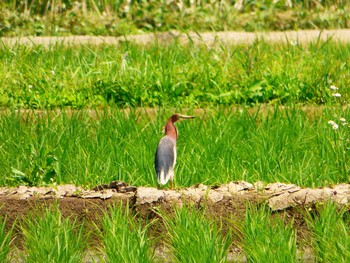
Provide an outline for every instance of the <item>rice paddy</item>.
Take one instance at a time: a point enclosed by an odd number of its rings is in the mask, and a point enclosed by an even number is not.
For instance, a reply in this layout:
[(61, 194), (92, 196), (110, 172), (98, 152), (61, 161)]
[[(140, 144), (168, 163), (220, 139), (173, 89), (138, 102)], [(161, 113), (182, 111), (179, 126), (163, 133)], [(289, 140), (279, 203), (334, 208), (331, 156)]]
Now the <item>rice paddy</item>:
[[(0, 57), (0, 186), (55, 186), (61, 184), (74, 184), (88, 188), (118, 180), (136, 186), (157, 187), (153, 161), (157, 145), (163, 134), (162, 128), (171, 115), (176, 112), (197, 116), (193, 121), (176, 123), (179, 133), (177, 163), (175, 170), (175, 184), (177, 189), (199, 184), (214, 186), (234, 181), (291, 183), (304, 187), (323, 187), (350, 181), (350, 142), (349, 79), (350, 45), (329, 40), (307, 43), (270, 44), (260, 40), (248, 45), (224, 45), (218, 42), (213, 46), (190, 44), (183, 45), (175, 41), (167, 46), (154, 45), (140, 46), (126, 42), (117, 46), (67, 46), (59, 44), (48, 48), (38, 45), (31, 47), (1, 45)], [(34, 210), (18, 218), (8, 217), (0, 212), (0, 262), (251, 262), (348, 262), (350, 258), (350, 220), (348, 207), (339, 207), (330, 202), (317, 204), (313, 207), (299, 207), (287, 211), (272, 212), (266, 204), (252, 203), (244, 207), (244, 213), (226, 218), (208, 212), (205, 206), (193, 207), (189, 204), (176, 208), (171, 212), (152, 209), (153, 216), (144, 219), (133, 209), (132, 204), (114, 204), (107, 210), (91, 215), (92, 211), (86, 211), (85, 216), (65, 215), (58, 205)], [(120, 27), (115, 32), (116, 36), (126, 30)], [(300, 1), (299, 7), (305, 5), (307, 1)], [(170, 29), (164, 24), (159, 30)], [(253, 10), (259, 10), (254, 2)], [(94, 1), (89, 2), (88, 9)]]
[[(309, 187), (325, 186), (348, 181), (350, 168), (348, 160), (350, 154), (348, 137), (350, 129), (347, 123), (342, 123), (340, 118), (349, 119), (349, 111), (341, 109), (334, 111), (327, 108), (311, 116), (301, 108), (295, 107), (280, 109), (276, 107), (267, 110), (256, 108), (250, 111), (246, 109), (230, 110), (222, 109), (203, 111), (192, 122), (181, 122), (177, 125), (180, 133), (178, 144), (178, 162), (175, 181), (178, 187), (185, 187), (200, 183), (212, 185), (238, 180), (272, 182), (279, 181)], [(0, 185), (5, 186), (29, 185), (29, 186), (72, 183), (89, 187), (118, 180), (124, 181), (137, 186), (156, 186), (156, 180), (153, 164), (155, 150), (162, 135), (162, 128), (171, 113), (167, 111), (159, 111), (154, 118), (144, 112), (126, 112), (112, 109), (108, 111), (96, 111), (93, 117), (88, 111), (69, 112), (41, 112), (40, 116), (32, 112), (22, 113), (14, 111), (3, 113), (0, 119), (0, 139), (2, 143), (0, 155), (0, 171), (3, 175), (0, 180)], [(327, 123), (330, 119), (339, 124), (337, 129)]]
[[(0, 219), (0, 238), (2, 262), (15, 262), (23, 260), (27, 262), (38, 262), (49, 260), (53, 262), (137, 262), (214, 262), (302, 262), (306, 261), (319, 262), (331, 260), (337, 262), (346, 262), (350, 259), (349, 248), (349, 217), (346, 210), (338, 208), (333, 203), (326, 203), (319, 206), (317, 210), (301, 210), (303, 222), (307, 222), (307, 228), (297, 230), (305, 232), (297, 234), (294, 220), (289, 218), (286, 212), (273, 216), (267, 207), (248, 206), (243, 220), (209, 217), (204, 210), (199, 211), (192, 207), (176, 208), (174, 215), (162, 215), (161, 223), (156, 219), (145, 224), (131, 214), (127, 207), (118, 205), (113, 206), (107, 213), (98, 215), (94, 225), (86, 224), (73, 218), (67, 218), (63, 216), (57, 207), (31, 213), (19, 223), (23, 234), (23, 240), (18, 242), (16, 234), (10, 230), (5, 236), (2, 230), (7, 223), (4, 219)], [(151, 227), (155, 224), (163, 224), (167, 232), (160, 234)], [(9, 243), (13, 242), (21, 245), (21, 251)]]

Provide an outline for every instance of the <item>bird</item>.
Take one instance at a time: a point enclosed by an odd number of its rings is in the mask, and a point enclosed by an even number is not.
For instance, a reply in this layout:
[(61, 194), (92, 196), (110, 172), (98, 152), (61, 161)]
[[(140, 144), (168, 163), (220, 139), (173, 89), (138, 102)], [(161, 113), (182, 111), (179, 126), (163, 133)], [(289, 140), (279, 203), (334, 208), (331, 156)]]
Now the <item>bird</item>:
[(174, 168), (176, 163), (177, 153), (176, 146), (176, 142), (178, 137), (178, 133), (177, 129), (174, 124), (176, 122), (182, 119), (192, 119), (196, 116), (189, 116), (181, 114), (173, 114), (168, 120), (164, 128), (165, 135), (160, 141), (158, 145), (156, 150), (154, 164), (155, 162), (155, 167), (158, 183), (158, 190), (160, 187), (160, 185), (165, 185), (170, 179), (170, 188), (173, 189)]

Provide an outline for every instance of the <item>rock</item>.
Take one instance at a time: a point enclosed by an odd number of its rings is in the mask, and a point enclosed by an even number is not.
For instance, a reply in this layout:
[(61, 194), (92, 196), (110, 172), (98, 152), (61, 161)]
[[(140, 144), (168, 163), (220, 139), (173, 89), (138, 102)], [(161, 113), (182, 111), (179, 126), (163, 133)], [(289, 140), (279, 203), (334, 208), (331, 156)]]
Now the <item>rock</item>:
[(87, 199), (100, 198), (102, 194), (101, 192), (97, 191), (84, 191), (86, 192), (81, 193), (80, 197), (83, 198)]
[(213, 203), (217, 203), (221, 201), (224, 197), (224, 195), (223, 194), (219, 192), (214, 190), (210, 190), (207, 197), (208, 200)]
[(83, 191), (81, 195), (81, 198), (91, 199), (92, 198), (99, 198), (104, 200), (107, 199), (111, 198), (113, 195), (113, 190), (109, 189), (105, 189), (107, 190), (99, 191)]
[(189, 188), (184, 189), (182, 192), (182, 197), (183, 201), (187, 203), (191, 203), (198, 204), (206, 194), (207, 192), (208, 187), (203, 185), (198, 185), (198, 188), (194, 188), (193, 186)]
[(138, 187), (137, 191), (136, 192), (136, 203), (137, 207), (139, 205), (155, 203), (160, 201), (164, 198), (164, 194), (162, 190), (159, 190), (155, 188), (145, 187)]
[(232, 194), (237, 194), (239, 192), (250, 189), (253, 189), (253, 185), (249, 183), (245, 182), (231, 182), (226, 186), (228, 187), (228, 191)]
[(264, 189), (265, 185), (262, 181), (258, 181), (253, 184), (254, 189), (258, 190), (259, 191)]
[(60, 194), (62, 196), (72, 196), (74, 192), (78, 191), (77, 190), (77, 187), (75, 185), (71, 184), (66, 184), (68, 185), (61, 185), (57, 186), (57, 190)]
[(100, 198), (104, 200), (107, 199), (111, 198), (113, 195), (113, 191), (111, 189), (107, 189), (109, 190), (106, 190), (101, 193)]
[(33, 197), (33, 194), (29, 192), (24, 192), (26, 193), (22, 193), (17, 196), (17, 199), (21, 200), (25, 200), (31, 197), (32, 195)]
[(166, 191), (162, 192), (164, 193), (164, 202), (167, 202), (171, 204), (179, 204), (181, 203), (182, 205), (181, 195), (182, 194), (178, 192), (173, 190), (169, 190), (171, 191)]
[(10, 188), (4, 187), (0, 187), (0, 196), (3, 195), (7, 195), (9, 192)]
[(18, 194), (23, 194), (27, 192), (28, 191), (28, 187), (26, 186), (18, 186), (16, 192)]

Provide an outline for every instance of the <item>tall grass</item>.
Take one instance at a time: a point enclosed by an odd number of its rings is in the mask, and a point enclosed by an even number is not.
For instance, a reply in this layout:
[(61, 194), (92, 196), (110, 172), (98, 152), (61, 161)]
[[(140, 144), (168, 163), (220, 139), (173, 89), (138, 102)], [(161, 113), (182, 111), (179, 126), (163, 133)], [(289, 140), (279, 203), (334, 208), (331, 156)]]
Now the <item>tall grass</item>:
[(312, 243), (317, 261), (318, 262), (348, 262), (350, 259), (350, 224), (349, 212), (344, 209), (338, 208), (336, 204), (329, 202), (318, 207), (318, 214), (312, 213), (308, 213), (308, 216), (306, 217), (308, 226), (312, 232)]
[[(347, 141), (350, 131), (349, 126), (341, 126), (335, 131), (327, 122), (334, 117), (335, 112), (325, 110), (310, 116), (299, 107), (288, 107), (284, 110), (276, 108), (266, 112), (258, 108), (231, 112), (225, 109), (209, 110), (190, 122), (178, 122), (177, 126), (179, 131), (177, 164), (175, 170), (175, 179), (178, 186), (189, 186), (197, 183), (216, 184), (237, 180), (274, 182), (279, 181), (293, 183), (304, 186), (321, 186), (349, 181), (349, 145)], [(55, 112), (43, 112), (39, 115), (23, 114), (14, 112), (0, 115), (0, 139), (1, 143), (0, 160), (0, 185), (37, 185), (70, 183), (91, 186), (116, 180), (121, 180), (136, 185), (157, 185), (153, 164), (155, 150), (162, 135), (162, 127), (174, 111), (187, 112), (179, 110), (161, 110), (155, 112), (155, 118), (141, 111), (132, 111), (128, 113), (111, 108), (109, 112), (105, 111), (96, 111), (95, 116), (89, 116), (88, 111), (53, 113)], [(338, 117), (350, 118), (349, 110), (338, 109), (336, 113)]]
[(8, 229), (10, 230), (6, 230), (7, 222), (6, 218), (0, 217), (0, 262), (7, 262), (9, 251), (10, 253), (10, 245), (12, 238), (12, 234), (15, 224), (11, 225), (13, 226)]
[(52, 210), (48, 209), (45, 209), (42, 214), (38, 210), (35, 214), (33, 213), (25, 219), (22, 226), (22, 230), (24, 239), (24, 260), (29, 263), (46, 262), (66, 262), (68, 263), (81, 262), (86, 248), (86, 238), (83, 232), (84, 230), (84, 224), (81, 224), (71, 218), (64, 218), (58, 208)]
[(293, 229), (291, 224), (285, 224), (284, 219), (276, 218), (271, 218), (271, 213), (266, 206), (264, 206), (259, 208), (251, 207), (247, 209), (242, 236), (243, 240), (243, 250), (247, 257), (248, 262), (297, 262), (296, 253), (296, 231)]
[(338, 43), (330, 39), (325, 42), (316, 42), (304, 46), (297, 43), (284, 45), (267, 43), (259, 41), (249, 45), (228, 46), (218, 45), (210, 48), (206, 46), (173, 44), (165, 46), (154, 45), (143, 47), (126, 43), (117, 49), (112, 46), (95, 46), (65, 47), (60, 44), (47, 49), (39, 45), (32, 48), (21, 46), (5, 47), (0, 54), (0, 106), (23, 108), (57, 108), (69, 106), (75, 108), (112, 105), (120, 107), (187, 107), (230, 106), (238, 104), (253, 105), (259, 103), (286, 104), (290, 103), (323, 104), (328, 103), (332, 98), (328, 91), (330, 85), (335, 85), (342, 89), (342, 97), (338, 99), (345, 103), (349, 100), (350, 81), (348, 77), (350, 70), (347, 62), (350, 57), (350, 45)]
[(109, 1), (86, 0), (77, 1), (67, 0), (63, 1), (59, 0), (31, 1), (5, 0), (0, 4), (1, 26), (0, 35), (64, 35), (68, 34), (121, 35), (148, 31), (187, 30), (201, 31), (216, 30), (246, 30), (250, 31), (263, 30), (285, 30), (305, 28), (332, 28), (349, 27), (348, 17), (349, 9), (348, 3), (344, 0), (290, 1), (286, 0), (274, 1), (267, 0), (259, 1), (182, 1), (178, 2), (166, 1)]
[(154, 262), (154, 251), (151, 246), (153, 242), (147, 233), (149, 226), (143, 227), (140, 221), (138, 222), (135, 217), (131, 215), (128, 206), (124, 207), (121, 204), (114, 207), (104, 214), (102, 221), (102, 232), (101, 232), (104, 248), (104, 253), (106, 254), (107, 262), (122, 262), (126, 263), (141, 262)]
[(173, 262), (188, 262), (195, 263), (226, 262), (228, 250), (231, 241), (228, 233), (225, 237), (222, 235), (220, 226), (215, 222), (210, 220), (205, 217), (205, 213), (197, 211), (192, 207), (176, 208), (174, 217), (170, 216), (164, 216), (165, 223), (169, 237), (169, 241), (170, 252), (173, 256)]

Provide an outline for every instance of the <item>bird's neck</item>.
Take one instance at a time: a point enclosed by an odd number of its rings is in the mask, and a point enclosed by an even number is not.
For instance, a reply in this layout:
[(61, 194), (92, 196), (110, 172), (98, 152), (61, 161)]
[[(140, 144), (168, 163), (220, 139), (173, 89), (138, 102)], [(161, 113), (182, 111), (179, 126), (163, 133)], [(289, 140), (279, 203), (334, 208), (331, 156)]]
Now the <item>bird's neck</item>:
[(166, 135), (176, 140), (178, 135), (176, 127), (175, 127), (173, 122), (171, 121), (172, 120), (168, 121), (165, 127), (165, 135)]

